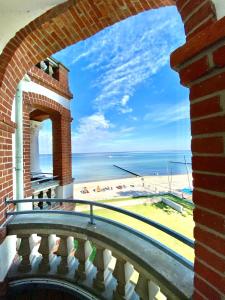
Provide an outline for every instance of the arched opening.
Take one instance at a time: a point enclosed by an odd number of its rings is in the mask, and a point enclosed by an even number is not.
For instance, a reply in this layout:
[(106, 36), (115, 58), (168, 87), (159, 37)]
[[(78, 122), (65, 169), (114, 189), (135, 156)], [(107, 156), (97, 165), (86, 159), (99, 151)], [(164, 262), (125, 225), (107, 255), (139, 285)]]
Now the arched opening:
[[(100, 32), (94, 36), (55, 55), (55, 57), (70, 68), (70, 79), (72, 91), (77, 97), (71, 108), (74, 119), (72, 126), (73, 155), (72, 165), (74, 181), (74, 199), (92, 200), (122, 207), (155, 220), (193, 239), (193, 229), (194, 225), (192, 213), (193, 208), (187, 210), (189, 215), (178, 220), (175, 212), (167, 211), (166, 205), (160, 201), (162, 193), (166, 194), (170, 191), (171, 195), (165, 195), (178, 201), (174, 194), (180, 198), (182, 205), (182, 197), (191, 199), (192, 183), (191, 170), (187, 171), (191, 161), (190, 142), (190, 125), (188, 91), (184, 88), (180, 87), (179, 78), (171, 69), (169, 63), (169, 54), (185, 40), (183, 25), (177, 12), (173, 6), (143, 13), (129, 18)], [(120, 214), (110, 213), (106, 217), (128, 224), (128, 218), (122, 218)], [(147, 229), (144, 233), (155, 238), (168, 245), (168, 240), (159, 237)], [(183, 244), (178, 252), (193, 260), (193, 250), (182, 251)], [(135, 224), (136, 229), (142, 231), (143, 223)], [(95, 212), (104, 216), (105, 210)], [(159, 28), (155, 28), (156, 21), (160, 24)], [(159, 203), (151, 206), (151, 201)], [(85, 213), (88, 207), (83, 207)], [(127, 144), (128, 136), (130, 140)]]
[[(24, 167), (25, 183), (24, 191), (26, 197), (41, 198), (58, 198), (62, 197), (62, 186), (68, 183), (70, 184), (71, 174), (65, 169), (62, 163), (62, 158), (65, 153), (62, 149), (63, 145), (64, 145), (62, 141), (63, 137), (68, 140), (68, 136), (66, 134), (70, 135), (70, 123), (71, 121), (70, 112), (60, 104), (44, 96), (40, 96), (39, 94), (23, 92), (24, 102)], [(45, 126), (48, 131), (47, 138), (45, 135), (42, 141), (40, 141), (41, 137), (40, 131), (41, 127), (44, 122), (47, 124)], [(42, 165), (45, 170), (42, 171), (41, 164), (40, 149), (46, 154), (52, 156), (47, 156), (47, 166), (45, 166), (46, 162), (46, 157), (42, 156)], [(66, 159), (68, 166), (70, 161), (71, 160), (69, 151)], [(39, 148), (42, 144), (42, 149)]]

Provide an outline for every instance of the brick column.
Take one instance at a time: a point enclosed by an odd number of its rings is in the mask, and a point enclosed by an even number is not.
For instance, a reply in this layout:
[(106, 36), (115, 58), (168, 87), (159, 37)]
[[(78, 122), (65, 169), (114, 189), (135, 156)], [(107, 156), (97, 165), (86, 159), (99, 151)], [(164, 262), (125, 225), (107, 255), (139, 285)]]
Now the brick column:
[[(13, 197), (13, 167), (12, 154), (13, 156), (12, 149), (12, 134), (14, 133), (15, 129), (15, 124), (9, 119), (1, 119), (1, 115), (0, 117), (0, 226), (5, 220), (5, 213), (6, 211), (5, 202), (6, 197), (12, 199)], [(1, 232), (0, 234), (0, 240), (1, 238)]]
[(68, 74), (69, 70), (66, 67), (59, 63), (59, 65), (58, 69), (55, 70), (55, 74), (54, 75), (55, 77), (60, 83), (64, 88), (66, 90), (69, 92)]
[(179, 72), (182, 84), (190, 88), (191, 124), (192, 137), (193, 169), (193, 183), (194, 187), (193, 200), (195, 204), (194, 216), (195, 226), (194, 234), (196, 242), (195, 245), (195, 266), (194, 264), (195, 275), (194, 286), (195, 284), (194, 299), (221, 299), (225, 294), (225, 179), (225, 18), (224, 18), (207, 28), (207, 29), (191, 39), (182, 47), (178, 49), (172, 54), (171, 61), (172, 66)]
[(71, 142), (71, 121), (70, 112), (62, 114), (57, 114), (52, 118), (53, 140), (53, 170), (54, 176), (59, 176), (60, 184), (62, 186), (70, 184), (72, 181), (72, 175)]
[[(0, 118), (0, 225), (3, 224), (6, 219), (5, 218), (6, 207), (4, 201), (6, 197), (13, 198), (13, 179), (12, 168), (13, 164), (12, 159), (12, 135), (15, 129), (15, 125), (10, 119), (6, 120)], [(5, 300), (7, 299), (6, 295), (7, 291), (7, 281), (0, 281), (0, 299)], [(2, 246), (7, 234), (6, 226), (0, 228), (0, 246), (2, 250)], [(1, 265), (2, 270), (4, 266)]]

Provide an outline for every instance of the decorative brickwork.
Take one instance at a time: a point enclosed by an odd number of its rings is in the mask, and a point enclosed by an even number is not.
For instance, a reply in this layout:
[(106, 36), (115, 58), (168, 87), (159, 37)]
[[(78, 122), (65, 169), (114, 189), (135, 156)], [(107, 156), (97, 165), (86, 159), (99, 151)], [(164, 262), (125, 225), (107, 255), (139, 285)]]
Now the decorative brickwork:
[(72, 175), (71, 152), (71, 129), (70, 131), (71, 118), (70, 111), (65, 108), (53, 100), (48, 98), (44, 96), (33, 93), (23, 93), (24, 101), (24, 170), (25, 196), (28, 197), (32, 195), (32, 192), (30, 178), (30, 114), (31, 110), (38, 109), (44, 113), (48, 114), (53, 123), (53, 172), (55, 176), (59, 176), (60, 184), (64, 185), (72, 182)]
[(225, 75), (224, 71), (225, 61), (225, 17), (202, 32), (173, 53), (171, 59), (172, 66), (178, 70), (180, 74), (182, 83), (190, 88), (191, 119), (193, 164), (194, 192), (193, 197), (196, 207), (194, 214), (194, 219), (196, 223), (195, 234), (196, 243), (195, 252), (196, 256), (195, 265), (195, 295), (194, 299), (221, 299), (222, 295), (225, 295), (225, 222)]
[(212, 2), (213, 1), (207, 0), (208, 1), (198, 0), (193, 1), (185, 0), (177, 0), (177, 6), (183, 20), (187, 39), (189, 39), (195, 35), (202, 30), (215, 22), (216, 18), (215, 8)]
[(0, 224), (4, 222), (5, 220), (5, 206), (4, 201), (6, 197), (12, 198), (13, 196), (13, 187), (12, 166), (12, 133), (14, 132), (15, 128), (10, 126), (3, 123), (0, 123)]
[(37, 109), (39, 109), (53, 116), (55, 114), (61, 114), (71, 119), (70, 111), (58, 103), (53, 100), (42, 95), (37, 94), (29, 92), (28, 93), (24, 92), (23, 94), (24, 100), (25, 103)]
[(33, 66), (27, 73), (31, 79), (32, 81), (53, 91), (57, 93), (68, 99), (72, 99), (72, 95), (69, 90), (68, 83), (68, 72), (64, 67), (60, 66), (58, 70), (56, 75), (58, 79), (58, 80), (52, 77), (46, 73), (42, 70), (35, 66)]
[(61, 185), (66, 185), (72, 182), (72, 169), (71, 146), (71, 132), (70, 128), (71, 124), (71, 117), (62, 114), (60, 115), (56, 115), (52, 118), (53, 134), (53, 168), (54, 176), (58, 176), (61, 181)]

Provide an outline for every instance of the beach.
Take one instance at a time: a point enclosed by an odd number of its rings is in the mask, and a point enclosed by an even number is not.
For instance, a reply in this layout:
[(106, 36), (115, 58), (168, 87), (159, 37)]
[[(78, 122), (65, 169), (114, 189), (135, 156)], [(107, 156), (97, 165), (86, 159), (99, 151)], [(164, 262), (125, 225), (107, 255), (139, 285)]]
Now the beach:
[[(138, 197), (152, 194), (165, 193), (170, 191), (178, 196), (188, 198), (192, 197), (187, 193), (180, 191), (185, 188), (189, 189), (189, 182), (186, 174), (184, 175), (160, 176), (153, 176), (133, 177), (117, 179), (109, 180), (96, 181), (79, 183), (74, 183), (74, 199), (93, 200), (95, 201), (100, 200), (106, 200), (120, 198)], [(190, 182), (193, 182), (190, 174)]]

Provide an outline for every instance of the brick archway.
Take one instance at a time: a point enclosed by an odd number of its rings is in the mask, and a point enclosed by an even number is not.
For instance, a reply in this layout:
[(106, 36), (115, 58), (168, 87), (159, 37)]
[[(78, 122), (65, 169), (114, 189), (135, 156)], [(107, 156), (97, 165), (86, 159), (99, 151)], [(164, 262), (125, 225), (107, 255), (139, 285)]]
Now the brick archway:
[(47, 97), (42, 95), (29, 92), (28, 93), (24, 92), (23, 94), (24, 112), (24, 179), (25, 185), (24, 187), (25, 197), (30, 197), (32, 193), (30, 177), (30, 115), (30, 107), (37, 109), (49, 115), (52, 122), (52, 129), (53, 151), (53, 175), (58, 176), (61, 185), (71, 184), (72, 175), (71, 170), (71, 146), (70, 125), (72, 120), (70, 111), (63, 107), (62, 105)]
[[(109, 0), (103, 1), (93, 0), (76, 1), (70, 0), (65, 3), (53, 8), (18, 32), (14, 38), (8, 43), (0, 57), (0, 106), (1, 110), (0, 123), (4, 145), (3, 151), (7, 150), (10, 157), (11, 141), (11, 134), (15, 126), (11, 120), (11, 109), (16, 87), (19, 81), (30, 68), (42, 59), (70, 45), (87, 38), (100, 30), (121, 20), (145, 10), (162, 6), (176, 4), (184, 23), (188, 43), (173, 53), (170, 65), (180, 73), (181, 83), (190, 88), (191, 96), (192, 140), (194, 187), (194, 201), (196, 205), (194, 217), (196, 223), (195, 234), (196, 241), (195, 280), (194, 299), (221, 299), (225, 293), (225, 234), (224, 230), (225, 216), (225, 89), (225, 17), (218, 22), (212, 0), (163, 0), (159, 1), (151, 0)], [(11, 195), (12, 182), (9, 178), (10, 171), (6, 169), (7, 179), (4, 183), (5, 165), (3, 160), (0, 164), (4, 170), (2, 175), (3, 181), (0, 196), (3, 202), (6, 195)], [(0, 224), (4, 216), (4, 210), (0, 216)]]
[(70, 111), (60, 104), (53, 100), (43, 95), (38, 94), (30, 92), (25, 92), (23, 93), (24, 97), (24, 103), (30, 105), (35, 108), (38, 109), (42, 110), (50, 115), (50, 118), (54, 118), (54, 115), (62, 115), (65, 117), (63, 118), (68, 118), (71, 122), (71, 115)]

